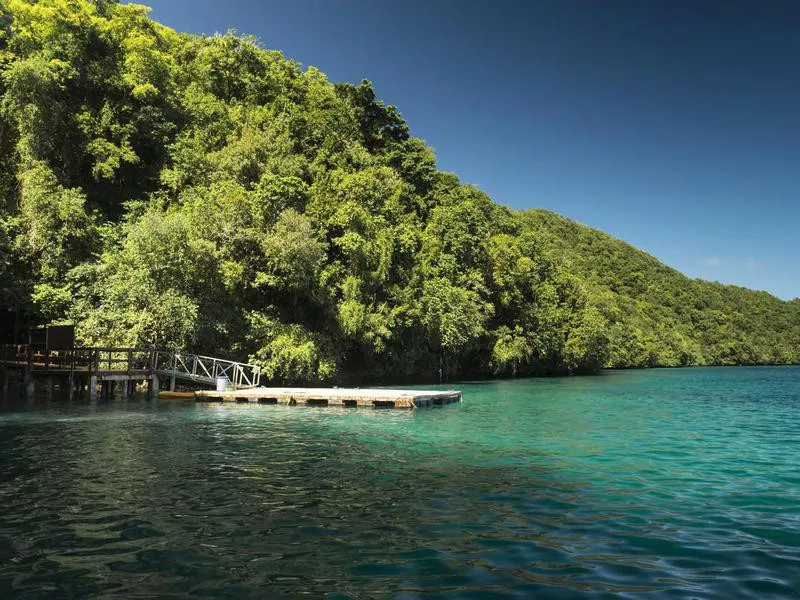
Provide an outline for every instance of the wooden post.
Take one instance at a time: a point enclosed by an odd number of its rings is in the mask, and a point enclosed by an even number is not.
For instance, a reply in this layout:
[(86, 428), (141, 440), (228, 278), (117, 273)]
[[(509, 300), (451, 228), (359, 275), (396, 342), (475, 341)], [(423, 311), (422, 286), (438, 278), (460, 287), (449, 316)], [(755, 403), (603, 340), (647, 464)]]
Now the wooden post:
[(149, 381), (149, 395), (151, 399), (157, 399), (158, 397), (160, 384), (158, 375), (155, 373), (151, 373)]
[(32, 373), (33, 353), (32, 348), (29, 344), (26, 348), (26, 363), (24, 369), (23, 379), (27, 388), (28, 384), (32, 385)]
[(176, 380), (175, 373), (177, 369), (177, 353), (173, 352), (172, 355), (172, 359), (171, 364), (172, 362), (171, 370), (169, 386), (169, 391), (175, 391), (176, 384)]
[(96, 374), (92, 374), (89, 379), (89, 396), (91, 401), (95, 401), (97, 398), (97, 385), (98, 383)]
[(35, 384), (33, 374), (33, 352), (32, 347), (28, 344), (26, 351), (26, 365), (24, 368), (24, 373), (23, 378), (26, 390), (26, 396), (31, 400), (35, 393)]

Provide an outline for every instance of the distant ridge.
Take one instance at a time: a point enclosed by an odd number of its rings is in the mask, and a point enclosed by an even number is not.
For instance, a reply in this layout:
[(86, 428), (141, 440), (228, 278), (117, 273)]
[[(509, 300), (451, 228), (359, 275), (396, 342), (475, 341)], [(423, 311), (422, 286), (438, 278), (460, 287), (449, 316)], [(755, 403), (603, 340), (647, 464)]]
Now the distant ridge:
[(568, 262), (572, 271), (593, 291), (590, 295), (609, 319), (611, 348), (608, 365), (620, 367), (697, 365), (774, 364), (797, 363), (800, 344), (800, 300), (784, 301), (764, 291), (756, 291), (738, 286), (689, 278), (641, 250), (602, 231), (583, 225), (547, 210), (536, 209), (523, 212), (530, 225), (545, 233), (549, 249)]

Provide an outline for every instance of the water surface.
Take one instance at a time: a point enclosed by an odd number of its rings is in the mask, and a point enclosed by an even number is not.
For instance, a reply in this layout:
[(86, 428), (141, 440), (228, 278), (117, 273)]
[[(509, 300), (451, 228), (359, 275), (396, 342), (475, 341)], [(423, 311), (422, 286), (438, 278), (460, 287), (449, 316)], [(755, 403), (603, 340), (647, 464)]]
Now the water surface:
[(302, 597), (357, 598), (795, 598), (800, 580), (800, 367), (627, 371), (582, 378), (542, 379), (463, 384), (464, 404), (416, 412), (242, 405), (197, 405), (180, 401), (115, 400), (97, 402), (7, 398), (0, 409), (0, 598), (229, 598)]

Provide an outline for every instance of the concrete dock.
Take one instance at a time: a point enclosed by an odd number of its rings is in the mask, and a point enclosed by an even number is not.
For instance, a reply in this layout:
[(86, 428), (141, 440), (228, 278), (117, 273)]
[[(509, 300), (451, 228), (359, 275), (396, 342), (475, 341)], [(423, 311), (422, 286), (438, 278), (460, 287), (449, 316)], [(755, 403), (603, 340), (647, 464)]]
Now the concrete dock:
[(195, 392), (196, 401), (251, 402), (255, 403), (304, 406), (357, 407), (411, 409), (449, 404), (462, 401), (461, 392), (453, 390), (443, 391), (342, 388), (294, 388), (259, 387), (232, 391), (220, 391), (204, 390)]

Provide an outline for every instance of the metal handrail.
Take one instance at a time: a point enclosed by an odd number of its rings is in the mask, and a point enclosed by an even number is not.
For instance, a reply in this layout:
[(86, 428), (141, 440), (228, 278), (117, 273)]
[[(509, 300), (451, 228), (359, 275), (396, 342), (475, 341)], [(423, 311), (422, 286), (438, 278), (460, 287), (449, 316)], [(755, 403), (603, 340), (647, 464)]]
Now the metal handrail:
[(198, 354), (157, 350), (153, 350), (153, 370), (166, 375), (197, 381), (204, 381), (210, 383), (214, 383), (218, 377), (226, 376), (234, 388), (257, 387), (260, 382), (260, 368), (256, 365), (246, 364)]
[(257, 387), (260, 383), (260, 366), (190, 353), (144, 348), (98, 347), (79, 347), (66, 350), (44, 350), (40, 353), (34, 353), (33, 348), (27, 345), (3, 345), (0, 362), (47, 370), (54, 368), (95, 373), (124, 373), (155, 372), (172, 377), (213, 384), (218, 377), (226, 376), (234, 388)]

